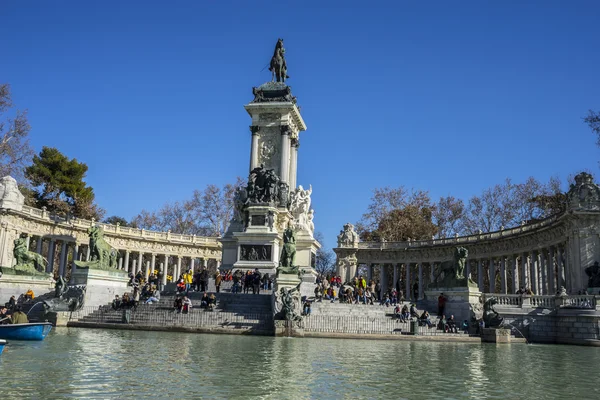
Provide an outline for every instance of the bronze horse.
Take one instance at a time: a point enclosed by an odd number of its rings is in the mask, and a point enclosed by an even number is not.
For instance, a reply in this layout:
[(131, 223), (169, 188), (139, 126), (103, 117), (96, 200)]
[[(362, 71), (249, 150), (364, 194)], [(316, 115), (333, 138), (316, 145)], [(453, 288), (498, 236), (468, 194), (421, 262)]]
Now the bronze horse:
[(285, 50), (283, 46), (283, 39), (279, 38), (274, 51), (274, 54), (270, 63), (269, 69), (272, 73), (272, 81), (283, 82), (289, 77), (287, 74), (287, 67), (285, 59)]

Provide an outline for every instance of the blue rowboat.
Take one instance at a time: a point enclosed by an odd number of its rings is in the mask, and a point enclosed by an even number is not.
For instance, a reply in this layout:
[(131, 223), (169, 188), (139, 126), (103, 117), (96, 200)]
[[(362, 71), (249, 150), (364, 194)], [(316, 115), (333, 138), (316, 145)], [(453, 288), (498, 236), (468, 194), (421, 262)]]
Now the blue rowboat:
[(41, 341), (46, 337), (52, 328), (52, 324), (48, 322), (44, 322), (40, 323), (12, 324), (4, 325), (0, 325), (0, 339), (17, 340), (36, 340)]
[(0, 339), (0, 353), (1, 355), (3, 351), (5, 346), (8, 343), (4, 340)]

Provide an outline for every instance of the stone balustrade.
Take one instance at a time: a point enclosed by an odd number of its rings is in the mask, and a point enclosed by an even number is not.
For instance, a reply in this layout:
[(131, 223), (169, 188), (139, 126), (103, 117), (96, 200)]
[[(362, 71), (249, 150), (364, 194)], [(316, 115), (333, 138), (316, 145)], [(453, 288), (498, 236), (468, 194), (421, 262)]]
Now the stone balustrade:
[(487, 293), (483, 296), (486, 298), (494, 297), (497, 302), (495, 306), (498, 310), (505, 308), (532, 308), (551, 309), (562, 308), (585, 309), (598, 309), (599, 304), (598, 300), (600, 296), (588, 295), (575, 295), (571, 296), (549, 295), (509, 295), (501, 294)]

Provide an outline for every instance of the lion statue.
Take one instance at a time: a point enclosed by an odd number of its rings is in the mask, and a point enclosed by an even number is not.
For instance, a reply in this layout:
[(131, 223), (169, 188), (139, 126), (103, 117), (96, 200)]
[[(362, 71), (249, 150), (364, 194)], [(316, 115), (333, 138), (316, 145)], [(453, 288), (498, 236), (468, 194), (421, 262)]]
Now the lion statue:
[[(465, 266), (468, 255), (468, 250), (463, 247), (456, 247), (454, 253), (453, 260), (442, 262), (439, 267), (433, 283), (434, 287), (445, 287), (468, 286), (469, 280), (464, 275)], [(439, 279), (443, 272), (444, 276), (442, 280)]]
[(493, 328), (497, 328), (502, 325), (503, 319), (499, 314), (494, 308), (494, 305), (497, 304), (497, 300), (495, 297), (491, 297), (484, 302), (483, 309), (483, 319), (486, 327)]
[[(48, 262), (42, 255), (28, 250), (27, 243), (27, 234), (23, 233), (14, 242), (13, 254), (16, 262), (15, 270), (35, 275), (43, 274), (48, 263)], [(36, 267), (36, 265), (41, 268), (39, 271)]]
[(90, 261), (96, 261), (99, 265), (100, 268), (117, 268), (117, 262), (118, 252), (107, 243), (104, 239), (102, 229), (96, 225), (88, 229), (90, 253)]

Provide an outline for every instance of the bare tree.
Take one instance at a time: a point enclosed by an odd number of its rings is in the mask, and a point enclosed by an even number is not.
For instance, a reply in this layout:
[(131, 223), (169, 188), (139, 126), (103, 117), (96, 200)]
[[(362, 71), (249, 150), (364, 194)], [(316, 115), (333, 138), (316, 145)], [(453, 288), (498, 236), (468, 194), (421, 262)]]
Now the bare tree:
[(16, 110), (13, 117), (4, 114), (8, 112), (13, 106), (9, 84), (0, 84), (0, 176), (12, 175), (21, 184), (24, 180), (24, 168), (31, 162), (34, 152), (30, 146), (28, 138), (30, 127), (27, 117), (27, 112)]
[(222, 236), (227, 229), (233, 214), (233, 198), (236, 188), (244, 184), (240, 177), (235, 184), (226, 184), (222, 189), (215, 185), (208, 185), (203, 191), (195, 190), (191, 199), (181, 202), (167, 203), (156, 211), (143, 210), (130, 222), (139, 228), (163, 231), (169, 230), (174, 233), (191, 234), (206, 236)]
[(465, 233), (464, 220), (465, 210), (465, 206), (463, 201), (452, 196), (448, 196), (446, 197), (441, 197), (437, 203), (433, 208), (433, 219), (437, 228), (437, 233), (440, 238), (449, 237), (455, 234), (461, 235)]
[(584, 122), (586, 122), (589, 126), (593, 133), (594, 132), (597, 136), (597, 145), (600, 146), (600, 112), (595, 112), (591, 110), (589, 110), (588, 115), (584, 118)]
[(560, 182), (557, 178), (553, 178), (547, 183), (542, 183), (530, 176), (525, 183), (515, 184), (508, 178), (504, 183), (485, 190), (480, 196), (475, 196), (470, 199), (465, 211), (464, 223), (467, 233), (476, 233), (480, 230), (486, 232), (517, 226), (523, 223), (528, 223), (545, 218), (560, 210), (560, 202), (564, 195), (560, 189)]
[(315, 269), (317, 273), (325, 275), (329, 273), (333, 273), (335, 269), (335, 256), (333, 252), (329, 249), (325, 249), (325, 243), (323, 233), (316, 231), (313, 237), (323, 246), (317, 250), (315, 262)]

